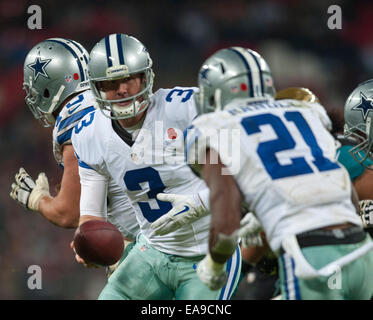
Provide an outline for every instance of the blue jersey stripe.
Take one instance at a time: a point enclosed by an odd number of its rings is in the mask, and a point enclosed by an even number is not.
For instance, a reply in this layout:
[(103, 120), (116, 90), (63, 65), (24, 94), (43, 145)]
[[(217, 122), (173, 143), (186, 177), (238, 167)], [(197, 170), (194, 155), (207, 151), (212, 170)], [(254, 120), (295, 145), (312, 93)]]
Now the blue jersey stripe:
[(60, 131), (69, 126), (71, 123), (76, 122), (81, 119), (87, 114), (95, 110), (95, 106), (91, 106), (78, 112), (67, 118), (62, 121), (61, 122), (59, 126), (58, 131)]
[(83, 168), (94, 170), (94, 169), (84, 162), (80, 160), (78, 160), (78, 165)]
[(289, 295), (288, 280), (286, 267), (284, 255), (285, 255), (284, 253), (281, 257), (282, 266), (283, 270), (284, 281), (285, 289), (285, 299), (288, 300), (289, 300)]
[(108, 35), (105, 39), (105, 43), (106, 51), (107, 61), (108, 67), (112, 67), (111, 53), (109, 37)]
[(125, 64), (124, 62), (123, 49), (122, 45), (121, 36), (120, 34), (116, 34), (116, 38), (118, 50), (118, 53), (120, 65), (124, 65)]
[(79, 58), (72, 48), (71, 49), (68, 45), (61, 41), (57, 40), (47, 40), (45, 41), (55, 42), (61, 44), (73, 55), (77, 62), (80, 73), (80, 79), (83, 81), (85, 81), (85, 76), (81, 62)]
[[(219, 300), (223, 299), (226, 292), (228, 291), (228, 294), (226, 298), (228, 300), (230, 299), (234, 289), (235, 289), (236, 282), (241, 263), (241, 255), (239, 246), (238, 245), (235, 251), (235, 252), (229, 260), (227, 261), (226, 270), (228, 272), (228, 276), (233, 272), (234, 272), (233, 276), (230, 283), (229, 282), (229, 287), (227, 287), (228, 283), (221, 289), (220, 293)], [(232, 266), (233, 255), (236, 255), (236, 264)]]
[[(227, 287), (226, 289), (227, 284), (221, 289), (220, 293), (219, 300), (222, 300), (224, 296), (225, 291), (226, 293)], [(231, 267), (232, 261), (232, 257), (227, 261), (226, 270), (228, 273), (228, 275)]]
[(65, 142), (69, 140), (70, 138), (71, 140), (72, 131), (74, 127), (73, 127), (67, 131), (59, 136), (57, 138), (57, 142), (61, 145)]
[(74, 150), (74, 153), (78, 161), (78, 165), (83, 168), (94, 170), (94, 169), (84, 162), (80, 160), (80, 158), (76, 152)]
[(233, 276), (231, 285), (229, 289), (228, 299), (230, 299), (231, 296), (233, 292), (234, 286), (236, 282), (236, 277), (237, 279), (239, 268), (240, 270), (241, 260), (241, 255), (239, 246), (237, 246), (236, 253), (237, 259), (234, 272), (234, 276)]
[(240, 57), (244, 64), (247, 70), (248, 76), (249, 87), (250, 87), (249, 97), (254, 97), (254, 91), (253, 87), (252, 78), (251, 70), (248, 63), (246, 59), (240, 52), (235, 49), (231, 48), (227, 49), (230, 50), (234, 52)]
[(291, 260), (291, 264), (292, 270), (294, 281), (295, 297), (296, 300), (301, 300), (300, 292), (299, 287), (298, 279), (295, 274), (295, 263), (293, 257)]
[(61, 121), (62, 118), (59, 114), (56, 119), (56, 122), (55, 127), (58, 127), (60, 121)]

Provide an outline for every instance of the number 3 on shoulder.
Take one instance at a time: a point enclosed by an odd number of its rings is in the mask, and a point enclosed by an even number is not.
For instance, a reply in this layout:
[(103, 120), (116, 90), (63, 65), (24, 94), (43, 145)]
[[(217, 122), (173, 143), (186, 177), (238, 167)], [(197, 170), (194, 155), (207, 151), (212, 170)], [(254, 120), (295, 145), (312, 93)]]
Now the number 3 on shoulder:
[(92, 112), (88, 115), (90, 116), (89, 119), (85, 118), (81, 121), (75, 126), (75, 134), (78, 134), (83, 128), (88, 126), (93, 122), (94, 118), (95, 112)]
[[(181, 102), (185, 102), (189, 100), (194, 92), (192, 89), (187, 89), (183, 90), (179, 89), (174, 89), (170, 91), (167, 96), (166, 99), (167, 102), (171, 102), (173, 98), (174, 93), (177, 93), (176, 96), (180, 96), (182, 97)], [(186, 93), (185, 95), (183, 94)]]

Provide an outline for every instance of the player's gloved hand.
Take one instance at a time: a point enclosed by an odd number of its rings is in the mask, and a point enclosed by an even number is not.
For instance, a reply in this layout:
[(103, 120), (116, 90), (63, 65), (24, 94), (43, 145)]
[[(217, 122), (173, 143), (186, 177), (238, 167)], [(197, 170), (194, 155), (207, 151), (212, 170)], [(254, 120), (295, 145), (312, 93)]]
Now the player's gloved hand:
[(200, 279), (209, 289), (214, 290), (218, 290), (224, 286), (227, 281), (228, 277), (226, 272), (224, 269), (224, 264), (216, 263), (211, 257), (208, 253), (205, 258), (198, 263), (197, 270), (197, 274)]
[(46, 196), (50, 197), (49, 186), (48, 180), (45, 173), (40, 173), (36, 182), (32, 179), (30, 175), (21, 167), (15, 177), (16, 182), (12, 184), (11, 189), (10, 196), (20, 204), (24, 207), (29, 210), (38, 211), (38, 206), (39, 202), (42, 197)]
[(162, 216), (151, 224), (151, 228), (154, 229), (154, 235), (164, 235), (174, 231), (184, 225), (189, 224), (209, 214), (209, 210), (207, 210), (201, 201), (198, 195), (183, 195), (171, 194), (159, 193), (157, 196), (157, 200), (171, 202), (173, 207), (169, 212)]
[(260, 233), (262, 230), (262, 226), (258, 219), (257, 219), (253, 213), (249, 212), (241, 219), (240, 224), (240, 228), (238, 232), (238, 236), (241, 237), (242, 243), (245, 248), (250, 247), (256, 247), (263, 246), (263, 242)]
[(359, 201), (360, 210), (360, 214), (364, 228), (372, 228), (373, 226), (373, 200), (363, 200)]

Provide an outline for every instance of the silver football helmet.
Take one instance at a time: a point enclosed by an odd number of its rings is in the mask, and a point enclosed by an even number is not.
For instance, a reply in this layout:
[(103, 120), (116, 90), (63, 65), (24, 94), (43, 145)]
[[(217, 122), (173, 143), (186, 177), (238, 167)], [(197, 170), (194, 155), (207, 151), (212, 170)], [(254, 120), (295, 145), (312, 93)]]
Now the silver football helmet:
[[(96, 99), (101, 110), (107, 110), (111, 112), (103, 114), (115, 120), (133, 117), (146, 110), (149, 104), (152, 91), (154, 74), (152, 70), (152, 61), (148, 52), (144, 45), (134, 37), (123, 34), (111, 34), (98, 42), (93, 48), (90, 53), (90, 58), (88, 66), (89, 70), (89, 78), (91, 89)], [(115, 100), (108, 100), (105, 93), (100, 88), (99, 83), (103, 81), (109, 81), (128, 78), (138, 74), (143, 74), (143, 79), (140, 92), (132, 96)], [(117, 103), (130, 102), (128, 105), (122, 106)]]
[(23, 88), (26, 92), (25, 101), (35, 118), (39, 120), (43, 127), (47, 127), (53, 124), (55, 120), (53, 112), (57, 110), (66, 98), (76, 93), (89, 89), (88, 74), (88, 53), (83, 46), (75, 41), (59, 38), (51, 38), (39, 43), (30, 50), (26, 57), (24, 64), (24, 79)]
[(274, 97), (276, 92), (274, 86), (271, 72), (265, 60), (256, 52), (252, 50), (239, 47), (233, 47), (224, 49), (218, 51), (206, 60), (200, 69), (198, 82), (200, 91), (195, 94), (195, 98), (197, 109), (199, 114), (210, 112), (223, 109), (226, 104), (237, 98), (253, 98), (251, 99)]
[(344, 132), (345, 137), (352, 137), (358, 140), (360, 142), (350, 150), (351, 155), (357, 162), (370, 169), (363, 163), (368, 157), (372, 158), (373, 136), (372, 117), (373, 119), (373, 79), (372, 79), (358, 85), (358, 86), (350, 95), (345, 103), (344, 114), (345, 121)]

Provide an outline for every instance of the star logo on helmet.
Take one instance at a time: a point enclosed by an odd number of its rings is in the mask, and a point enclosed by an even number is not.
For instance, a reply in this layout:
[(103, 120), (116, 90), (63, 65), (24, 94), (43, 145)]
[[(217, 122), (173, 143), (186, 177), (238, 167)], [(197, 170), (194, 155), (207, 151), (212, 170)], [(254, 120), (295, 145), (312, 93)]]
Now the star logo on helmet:
[(206, 67), (200, 72), (201, 78), (202, 79), (206, 81), (208, 81), (207, 77), (207, 73), (211, 70), (207, 67)]
[(366, 121), (369, 111), (373, 111), (373, 107), (372, 100), (367, 98), (361, 91), (360, 93), (361, 99), (359, 104), (353, 107), (352, 110), (360, 110), (362, 113), (364, 121)]
[(33, 71), (33, 80), (36, 81), (39, 76), (40, 75), (44, 77), (49, 79), (49, 77), (45, 69), (51, 60), (52, 59), (46, 59), (44, 60), (39, 57), (37, 57), (35, 61), (35, 62), (28, 64), (27, 67)]

